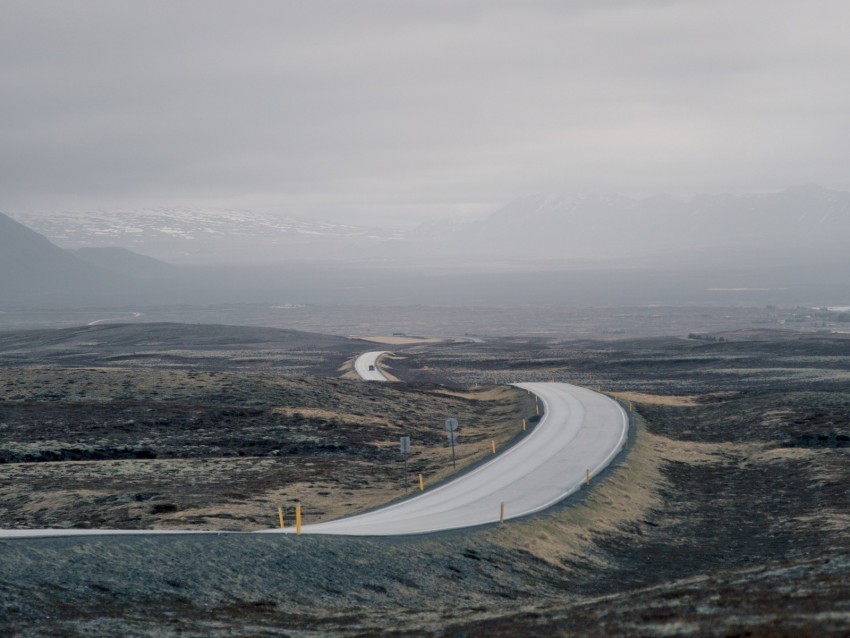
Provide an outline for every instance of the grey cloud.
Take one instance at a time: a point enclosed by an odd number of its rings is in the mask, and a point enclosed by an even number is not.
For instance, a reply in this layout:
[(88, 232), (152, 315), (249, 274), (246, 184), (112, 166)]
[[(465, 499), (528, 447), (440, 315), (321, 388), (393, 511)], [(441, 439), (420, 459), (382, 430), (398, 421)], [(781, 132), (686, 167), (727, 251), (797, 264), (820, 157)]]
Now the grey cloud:
[(567, 189), (610, 189), (636, 193), (765, 189), (810, 181), (847, 189), (849, 87), (844, 79), (850, 52), (842, 27), (850, 20), (850, 7), (842, 0), (818, 0), (810, 3), (738, 2), (478, 2), (0, 2), (4, 18), (0, 30), (0, 210), (168, 203), (218, 203), (321, 215), (422, 215), (481, 209), (523, 193)]

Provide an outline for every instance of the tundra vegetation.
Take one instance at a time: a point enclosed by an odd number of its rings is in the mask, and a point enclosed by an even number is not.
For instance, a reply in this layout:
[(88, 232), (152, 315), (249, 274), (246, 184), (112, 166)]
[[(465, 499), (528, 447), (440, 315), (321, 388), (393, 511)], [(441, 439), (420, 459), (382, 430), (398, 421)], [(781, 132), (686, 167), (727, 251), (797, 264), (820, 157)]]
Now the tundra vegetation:
[(633, 408), (632, 434), (626, 454), (593, 485), (546, 513), (504, 525), (424, 537), (348, 538), (235, 535), (7, 540), (0, 542), (0, 618), (9, 632), (49, 635), (152, 635), (283, 635), (287, 634), (517, 636), (641, 634), (845, 635), (850, 627), (850, 495), (846, 472), (850, 441), (850, 339), (838, 334), (759, 331), (715, 333), (708, 339), (665, 337), (600, 341), (529, 337), (402, 345), (387, 363), (403, 384), (365, 384), (341, 378), (361, 343), (326, 336), (319, 348), (301, 333), (248, 333), (247, 329), (150, 327), (8, 333), (0, 346), (0, 457), (0, 515), (3, 527), (94, 526), (251, 530), (276, 525), (276, 507), (300, 499), (314, 520), (359, 510), (402, 495), (397, 437), (405, 431), (414, 441), (413, 470), (440, 479), (447, 471), (442, 417), (458, 416), (466, 442), (465, 464), (485, 453), (491, 437), (515, 437), (521, 416), (533, 410), (526, 395), (506, 385), (519, 380), (560, 380), (600, 388)]

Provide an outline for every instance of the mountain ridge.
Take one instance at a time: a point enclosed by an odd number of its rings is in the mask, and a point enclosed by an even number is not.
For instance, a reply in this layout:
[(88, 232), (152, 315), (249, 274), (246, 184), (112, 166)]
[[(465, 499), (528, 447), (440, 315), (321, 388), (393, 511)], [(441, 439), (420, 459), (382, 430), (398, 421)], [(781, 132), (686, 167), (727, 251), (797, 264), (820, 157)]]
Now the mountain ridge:
[(637, 262), (648, 258), (657, 263), (663, 256), (728, 258), (731, 254), (743, 259), (750, 251), (770, 260), (793, 258), (808, 261), (844, 255), (845, 237), (850, 236), (850, 193), (810, 185), (791, 188), (781, 192), (755, 195), (699, 195), (689, 199), (678, 199), (668, 195), (657, 195), (641, 199), (604, 194), (554, 195), (530, 195), (514, 200), (482, 220), (451, 228), (440, 236), (432, 223), (420, 238), (447, 253), (463, 253), (478, 257), (508, 253), (530, 256), (533, 252), (553, 258), (604, 262), (613, 260)]
[(7, 215), (0, 213), (0, 289), (4, 303), (39, 303), (48, 301), (65, 303), (96, 302), (113, 296), (128, 288), (128, 282), (118, 275), (87, 263), (50, 242), (47, 238), (19, 223)]
[(236, 263), (242, 254), (250, 254), (255, 261), (286, 261), (310, 258), (318, 245), (330, 256), (345, 257), (356, 254), (361, 245), (372, 246), (398, 237), (396, 231), (287, 216), (278, 216), (247, 210), (232, 208), (161, 207), (78, 212), (66, 211), (46, 214), (20, 213), (15, 216), (17, 220), (49, 238), (53, 242), (67, 249), (119, 247), (170, 263)]
[(845, 253), (843, 238), (850, 235), (850, 193), (806, 184), (774, 193), (752, 194), (701, 194), (685, 199), (663, 194), (640, 198), (605, 193), (525, 195), (505, 204), (483, 219), (469, 222), (450, 219), (429, 221), (408, 232), (280, 217), (238, 209), (169, 208), (44, 215), (18, 215), (19, 219), (64, 248), (121, 248), (175, 264), (314, 263), (373, 265), (414, 264), (423, 266), (530, 263), (605, 265), (630, 265), (737, 260), (748, 264), (758, 259), (784, 263), (789, 259), (807, 263), (824, 258), (841, 259)]

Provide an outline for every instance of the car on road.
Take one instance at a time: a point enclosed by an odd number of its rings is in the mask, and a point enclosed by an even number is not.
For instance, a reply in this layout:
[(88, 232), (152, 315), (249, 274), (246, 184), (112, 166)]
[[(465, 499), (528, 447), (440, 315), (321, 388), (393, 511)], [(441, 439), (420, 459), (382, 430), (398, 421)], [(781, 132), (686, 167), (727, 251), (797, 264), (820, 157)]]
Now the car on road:
[(368, 370), (371, 371), (375, 371), (376, 369), (375, 365), (369, 365)]

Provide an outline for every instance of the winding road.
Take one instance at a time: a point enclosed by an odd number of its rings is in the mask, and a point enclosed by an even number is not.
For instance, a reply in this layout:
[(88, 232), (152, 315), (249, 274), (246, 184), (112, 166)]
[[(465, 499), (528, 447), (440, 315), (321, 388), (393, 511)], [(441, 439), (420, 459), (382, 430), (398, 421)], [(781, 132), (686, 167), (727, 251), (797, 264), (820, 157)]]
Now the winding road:
[[(499, 521), (502, 503), (506, 520), (542, 511), (582, 488), (588, 472), (591, 478), (602, 471), (623, 447), (627, 437), (628, 419), (621, 406), (608, 397), (584, 388), (564, 383), (524, 383), (517, 386), (537, 394), (544, 407), (542, 421), (521, 441), (487, 463), (442, 486), (405, 501), (371, 512), (324, 523), (303, 526), (303, 533), (377, 536), (417, 534), (476, 526)], [(292, 533), (294, 529), (268, 530), (274, 533)]]
[(383, 375), (378, 366), (378, 360), (384, 355), (389, 353), (386, 351), (371, 351), (361, 355), (355, 360), (354, 369), (360, 378), (365, 381), (378, 381), (385, 382), (389, 380)]
[[(628, 418), (621, 406), (605, 395), (572, 384), (551, 382), (515, 384), (537, 396), (543, 407), (542, 419), (527, 436), (488, 462), (449, 482), (412, 498), (363, 514), (303, 527), (302, 533), (371, 536), (406, 535), (472, 527), (500, 521), (503, 506), (505, 520), (540, 512), (582, 488), (587, 475), (593, 477), (604, 469), (623, 448), (628, 433)], [(136, 534), (223, 533), (149, 530), (113, 530), (43, 529), (39, 530), (0, 530), (0, 538), (91, 535), (96, 534)], [(355, 370), (365, 381), (388, 381), (377, 368), (377, 361), (386, 351), (375, 351), (359, 356), (355, 363)], [(256, 533), (295, 533), (293, 528), (264, 530)]]

